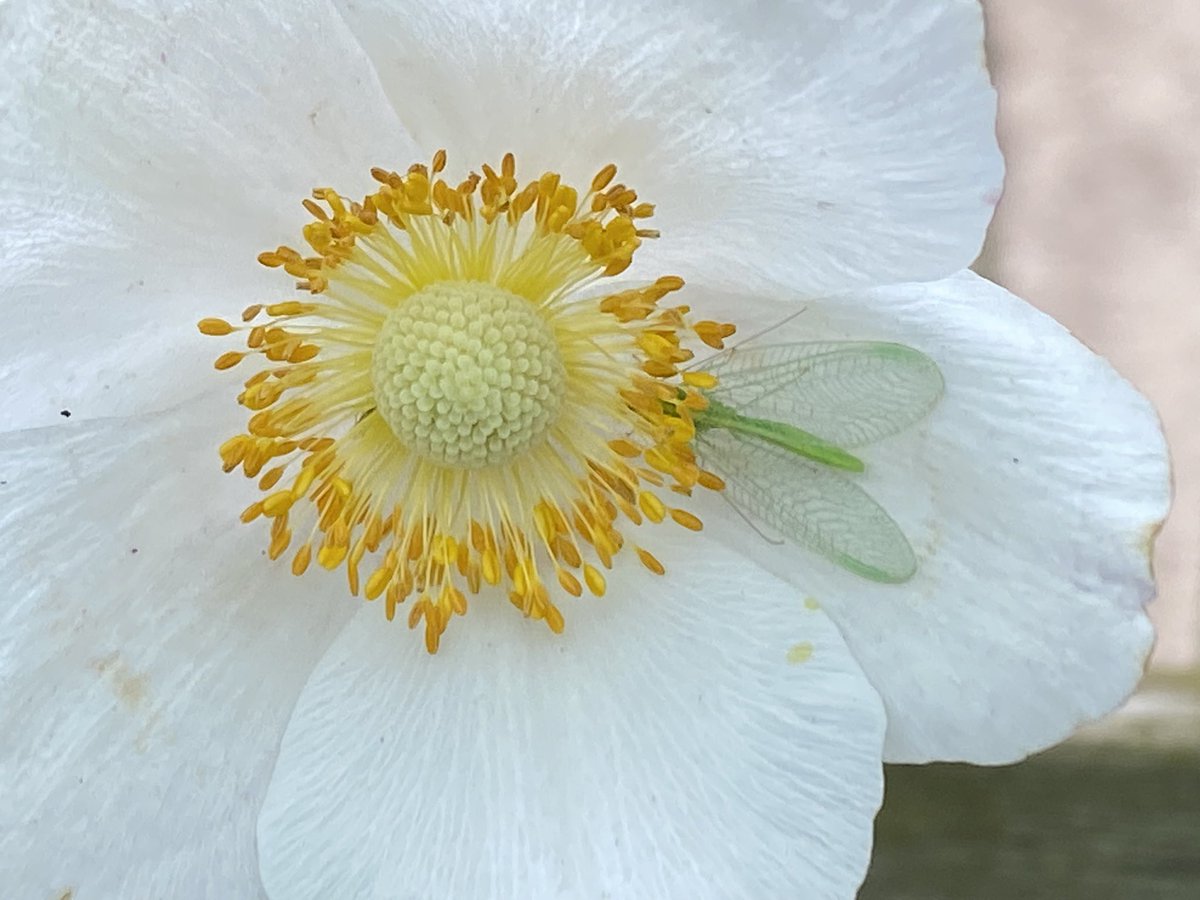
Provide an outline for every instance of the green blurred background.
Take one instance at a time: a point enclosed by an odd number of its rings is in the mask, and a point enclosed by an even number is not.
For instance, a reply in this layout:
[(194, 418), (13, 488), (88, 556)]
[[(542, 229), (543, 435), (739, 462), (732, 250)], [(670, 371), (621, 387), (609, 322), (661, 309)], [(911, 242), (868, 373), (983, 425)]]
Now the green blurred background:
[(863, 900), (1005, 900), (1012, 898), (1051, 898), (1091, 900), (1197, 900), (1200, 893), (1200, 676), (1154, 675), (1126, 712), (1086, 730), (1068, 743), (1017, 765), (997, 768), (950, 765), (887, 767), (885, 804), (876, 824), (876, 848), (872, 870), (860, 895)]

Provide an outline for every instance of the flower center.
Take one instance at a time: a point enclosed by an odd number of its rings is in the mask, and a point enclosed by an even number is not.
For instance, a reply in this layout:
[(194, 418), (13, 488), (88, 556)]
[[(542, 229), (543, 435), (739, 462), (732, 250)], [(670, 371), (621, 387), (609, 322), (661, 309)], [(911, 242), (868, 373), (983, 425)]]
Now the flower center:
[(600, 294), (584, 290), (627, 270), (640, 244), (658, 233), (642, 226), (654, 209), (616, 179), (616, 166), (601, 168), (583, 193), (549, 172), (521, 186), (511, 155), (454, 185), (440, 177), (446, 154), (438, 152), (431, 166), (413, 165), (405, 174), (374, 168), (378, 189), (358, 203), (322, 187), (303, 203), (314, 219), (304, 227), (308, 256), (286, 245), (259, 255), (262, 265), (285, 270), (308, 297), (246, 308), (239, 326), (215, 317), (198, 323), (205, 335), (245, 334), (245, 349), (223, 352), (215, 368), (226, 370), (257, 354), (268, 364), (245, 380), (237, 401), (251, 413), (244, 430), (219, 447), (224, 467), (257, 479), (264, 496), (244, 509), (242, 521), (271, 520), (268, 554), (274, 560), (293, 548), (291, 571), (301, 576), (314, 560), (328, 570), (344, 567), (351, 595), (383, 601), (388, 620), (407, 602), (409, 627), (423, 624), (426, 649), (435, 652), (451, 618), (466, 614), (470, 595), (490, 603), (505, 599), (527, 617), (563, 631), (562, 598), (606, 593), (605, 569), (627, 548), (655, 575), (665, 569), (649, 550), (626, 541), (624, 526), (667, 521), (694, 532), (703, 526), (690, 511), (669, 505), (700, 487), (719, 491), (721, 479), (696, 464), (694, 411), (704, 409), (712, 375), (680, 368), (693, 357), (692, 340), (720, 349), (734, 326), (690, 319), (688, 306), (664, 303), (684, 282), (670, 275)]
[(566, 384), (564, 369), (554, 333), (530, 302), (494, 285), (478, 282), (439, 282), (421, 290), (397, 306), (385, 319), (374, 347), (372, 373), (377, 410), (405, 446), (435, 462), (455, 468), (473, 469), (508, 461), (544, 438), (561, 405)]

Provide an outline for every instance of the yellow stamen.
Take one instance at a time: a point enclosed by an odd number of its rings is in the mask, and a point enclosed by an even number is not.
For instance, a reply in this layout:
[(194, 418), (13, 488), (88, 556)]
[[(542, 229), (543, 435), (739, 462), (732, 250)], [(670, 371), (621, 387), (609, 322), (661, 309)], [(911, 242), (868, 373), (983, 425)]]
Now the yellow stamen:
[[(257, 354), (266, 365), (246, 379), (237, 401), (250, 412), (246, 431), (220, 445), (223, 467), (257, 478), (265, 497), (243, 510), (242, 520), (270, 519), (269, 556), (279, 558), (297, 536), (291, 571), (300, 576), (314, 560), (327, 570), (345, 566), (349, 591), (372, 602), (382, 597), (387, 620), (412, 596), (406, 622), (423, 628), (426, 649), (435, 653), (450, 619), (468, 613), (470, 595), (500, 591), (517, 610), (560, 634), (566, 623), (543, 574), (552, 570), (558, 597), (604, 596), (608, 569), (627, 545), (622, 528), (671, 519), (691, 531), (703, 526), (691, 512), (666, 506), (659, 492), (690, 493), (697, 486), (719, 491), (724, 483), (695, 463), (691, 410), (703, 409), (716, 378), (700, 370), (683, 370), (698, 343), (719, 348), (734, 329), (720, 322), (689, 322), (688, 307), (663, 303), (684, 284), (672, 275), (595, 298), (589, 287), (628, 268), (640, 244), (658, 233), (639, 224), (654, 213), (608, 164), (579, 192), (553, 172), (521, 184), (512, 154), (455, 184), (442, 178), (447, 156), (440, 150), (429, 165), (413, 165), (405, 173), (373, 168), (377, 189), (357, 202), (321, 187), (302, 203), (314, 219), (304, 228), (305, 251), (283, 245), (258, 255), (260, 264), (285, 271), (308, 296), (245, 307), (239, 325), (208, 317), (197, 326), (206, 335), (242, 334), (247, 349), (224, 352), (215, 367), (226, 370)], [(660, 576), (665, 568), (649, 550), (634, 548), (644, 568)]]

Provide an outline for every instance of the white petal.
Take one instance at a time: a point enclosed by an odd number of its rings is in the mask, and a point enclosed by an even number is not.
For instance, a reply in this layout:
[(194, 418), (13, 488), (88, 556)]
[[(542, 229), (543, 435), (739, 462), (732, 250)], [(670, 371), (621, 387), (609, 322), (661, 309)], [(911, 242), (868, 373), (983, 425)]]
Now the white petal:
[[(831, 624), (785, 585), (710, 541), (692, 541), (664, 556), (668, 576), (658, 581), (632, 563), (613, 573), (606, 598), (571, 602), (562, 638), (518, 617), (502, 598), (478, 598), (465, 619), (452, 624), (436, 657), (426, 656), (420, 638), (384, 621), (381, 610), (368, 608), (343, 633), (306, 687), (286, 736), (258, 830), (263, 882), (273, 899), (384, 897), (601, 898), (851, 897), (862, 877), (869, 854), (871, 821), (880, 796), (881, 710)], [(808, 662), (788, 662), (789, 648), (810, 647)]]
[(927, 424), (909, 434), (861, 451), (869, 469), (863, 483), (904, 528), (922, 563), (914, 580), (901, 586), (878, 585), (856, 578), (807, 553), (768, 546), (735, 517), (727, 515), (723, 536), (816, 596), (844, 631), (847, 642), (885, 701), (889, 719), (885, 759), (904, 763), (943, 759), (996, 763), (1013, 760), (1065, 738), (1078, 724), (1111, 711), (1135, 687), (1153, 636), (1142, 606), (1154, 593), (1149, 557), (1153, 537), (1169, 503), (1168, 465), (1161, 431), (1151, 406), (1102, 359), (1085, 348), (1057, 323), (998, 286), (968, 272), (935, 284), (902, 286), (821, 301), (765, 341), (845, 337), (893, 340), (924, 350), (939, 362), (947, 384), (945, 397)]
[(163, 898), (185, 900), (261, 898), (253, 829), (285, 723), (305, 679), (355, 604), (342, 601), (344, 587), (306, 578), (297, 580), (260, 556), (261, 534), (236, 522), (245, 485), (221, 474), (213, 449), (195, 445), (187, 417), (180, 413), (140, 421), (76, 423), (0, 437), (0, 581), (4, 586), (0, 623), (0, 876), (4, 897)]
[(800, 271), (799, 294), (818, 295), (857, 286), (942, 277), (968, 264), (977, 253), (1001, 184), (1001, 163), (994, 137), (994, 97), (983, 63), (981, 12), (975, 0), (798, 0), (794, 3), (644, 2), (491, 0), (473, 4), (467, 17), (456, 2), (341, 2), (347, 22), (365, 45), (404, 124), (427, 147), (446, 146), (457, 165), (473, 166), (513, 149), (526, 176), (549, 168), (583, 180), (611, 160), (621, 166), (621, 177), (656, 204), (664, 238), (642, 252), (689, 278)]
[(172, 406), (220, 351), (196, 334), (194, 321), (204, 315), (233, 314), (253, 302), (281, 298), (293, 290), (290, 277), (257, 266), (256, 253), (298, 240), (307, 217), (299, 203), (315, 185), (332, 185), (348, 192), (367, 189), (371, 163), (407, 164), (414, 151), (374, 79), (373, 71), (338, 17), (321, 2), (251, 3), (218, 9), (209, 4), (79, 3), (61, 0), (3, 8), (7, 76), (0, 87), (0, 183), (8, 208), (0, 229), (0, 310), (4, 318), (5, 353), (0, 370), (5, 392), (22, 400), (2, 407), (0, 430), (56, 422), (62, 409), (89, 418)]

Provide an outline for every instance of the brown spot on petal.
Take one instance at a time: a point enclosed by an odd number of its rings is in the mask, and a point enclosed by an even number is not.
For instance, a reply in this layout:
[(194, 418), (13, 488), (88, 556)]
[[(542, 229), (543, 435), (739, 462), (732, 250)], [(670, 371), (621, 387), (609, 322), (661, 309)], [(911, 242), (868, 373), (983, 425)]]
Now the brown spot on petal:
[(146, 675), (133, 672), (121, 658), (119, 652), (115, 651), (106, 656), (92, 662), (91, 666), (98, 674), (107, 680), (115, 696), (126, 706), (131, 709), (137, 709), (145, 700), (147, 691), (148, 679)]
[(89, 664), (107, 684), (123, 707), (129, 711), (140, 726), (133, 740), (134, 749), (141, 754), (147, 751), (153, 737), (170, 738), (162, 733), (162, 711), (153, 708), (149, 694), (149, 675), (133, 671), (123, 659), (119, 651), (115, 651), (105, 656), (94, 660)]
[(1137, 544), (1138, 551), (1147, 561), (1152, 577), (1154, 577), (1154, 550), (1157, 539), (1165, 523), (1165, 518), (1144, 526), (1138, 537)]

